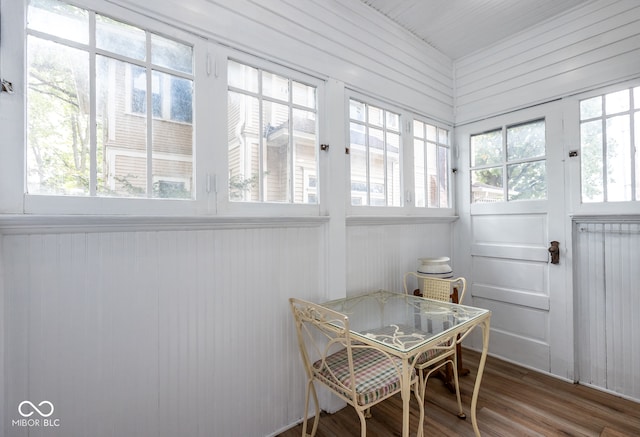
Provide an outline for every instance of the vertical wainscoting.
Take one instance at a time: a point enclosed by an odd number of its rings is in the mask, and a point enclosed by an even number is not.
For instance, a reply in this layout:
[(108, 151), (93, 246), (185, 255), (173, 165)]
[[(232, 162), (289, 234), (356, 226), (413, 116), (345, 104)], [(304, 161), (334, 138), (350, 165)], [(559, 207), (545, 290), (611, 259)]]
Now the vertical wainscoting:
[[(262, 436), (297, 422), (303, 413), (304, 379), (287, 300), (291, 295), (319, 301), (325, 293), (326, 227), (319, 222), (312, 226), (219, 229), (104, 231), (14, 234), (2, 236), (6, 316), (6, 421), (1, 433), (8, 436), (93, 436)], [(59, 427), (23, 427), (12, 425), (12, 420), (19, 419), (17, 405), (25, 399), (36, 403), (46, 399), (56, 407), (52, 419), (59, 419)]]
[(355, 218), (347, 223), (347, 293), (352, 295), (371, 290), (382, 288), (394, 291), (403, 291), (403, 274), (408, 271), (416, 271), (418, 266), (418, 258), (427, 257), (448, 256), (453, 259), (451, 252), (451, 218), (441, 222), (427, 223), (400, 224), (396, 221), (382, 222)]
[(640, 401), (640, 319), (637, 314), (640, 303), (638, 288), (640, 281), (640, 222), (628, 223), (586, 222), (575, 223), (575, 296), (577, 320), (576, 330), (577, 348), (576, 355), (578, 377), (580, 382), (608, 390)]

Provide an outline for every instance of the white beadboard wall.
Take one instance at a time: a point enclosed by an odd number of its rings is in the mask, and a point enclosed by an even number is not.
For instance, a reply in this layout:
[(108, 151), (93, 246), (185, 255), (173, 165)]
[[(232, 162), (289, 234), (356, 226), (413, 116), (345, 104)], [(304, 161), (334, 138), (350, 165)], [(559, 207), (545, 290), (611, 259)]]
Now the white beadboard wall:
[(630, 222), (617, 222), (610, 219), (608, 223), (601, 220), (578, 220), (575, 224), (575, 236), (574, 241), (576, 257), (575, 267), (576, 337), (576, 352), (578, 380), (583, 384), (591, 385), (640, 401), (640, 319), (637, 314), (640, 303), (638, 288), (640, 281), (640, 219)]
[[(148, 230), (134, 224), (126, 231), (85, 226), (79, 232), (68, 226), (62, 231), (34, 227), (21, 232), (19, 223), (1, 237), (6, 313), (6, 421), (2, 430), (6, 436), (111, 437), (126, 436), (271, 436), (296, 423), (303, 414), (304, 378), (287, 299), (292, 296), (318, 301), (325, 299), (328, 271), (327, 221), (317, 220), (311, 223), (288, 223), (286, 227), (235, 226), (224, 224), (232, 229)], [(450, 220), (436, 223), (381, 224), (357, 222), (347, 226), (348, 294), (379, 288), (401, 289), (403, 272), (417, 268), (417, 257), (450, 255)], [(59, 428), (23, 428), (10, 425), (18, 416), (16, 406), (24, 400), (48, 400), (56, 406), (53, 418), (61, 420)]]
[[(30, 436), (255, 436), (267, 435), (297, 421), (301, 417), (304, 393), (303, 374), (287, 300), (291, 295), (314, 300), (323, 300), (326, 255), (324, 225), (285, 228), (173, 231), (91, 232), (80, 233), (7, 235), (2, 240), (7, 311), (6, 388), (9, 419), (18, 419), (15, 407), (24, 399), (52, 401), (60, 428), (31, 428)], [(5, 423), (3, 436), (27, 436), (27, 429)]]
[(451, 223), (443, 223), (400, 225), (370, 225), (359, 223), (352, 223), (347, 228), (347, 294), (355, 294), (374, 289), (383, 289), (403, 291), (403, 274), (408, 271), (415, 271), (418, 267), (418, 258), (447, 256), (453, 258), (451, 252)]
[(640, 76), (640, 2), (633, 0), (595, 0), (531, 29), (524, 31), (517, 36), (492, 47), (456, 61), (454, 67), (456, 125), (462, 124), (498, 114), (567, 96), (609, 84)]

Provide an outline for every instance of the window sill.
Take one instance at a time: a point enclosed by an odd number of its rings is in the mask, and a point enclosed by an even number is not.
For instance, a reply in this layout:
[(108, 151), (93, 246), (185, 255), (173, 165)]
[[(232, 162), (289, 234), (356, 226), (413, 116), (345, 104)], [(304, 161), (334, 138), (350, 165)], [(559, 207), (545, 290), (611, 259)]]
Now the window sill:
[(443, 224), (452, 223), (460, 218), (457, 216), (436, 216), (434, 217), (420, 216), (349, 216), (346, 219), (347, 226), (360, 226), (383, 225), (400, 225), (423, 224)]
[(329, 222), (329, 217), (182, 217), (120, 216), (78, 215), (55, 216), (51, 215), (0, 215), (0, 234), (32, 234), (55, 233), (123, 232), (146, 231), (191, 230), (241, 229), (258, 228), (309, 227), (318, 227)]

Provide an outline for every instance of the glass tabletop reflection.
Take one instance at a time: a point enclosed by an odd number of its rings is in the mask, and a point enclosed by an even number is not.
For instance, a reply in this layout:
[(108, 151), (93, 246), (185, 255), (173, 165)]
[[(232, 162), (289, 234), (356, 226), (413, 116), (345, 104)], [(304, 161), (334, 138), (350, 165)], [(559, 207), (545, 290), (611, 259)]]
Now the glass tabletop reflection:
[(403, 353), (406, 353), (437, 339), (441, 340), (448, 332), (455, 333), (466, 325), (474, 325), (476, 320), (487, 314), (488, 310), (388, 291), (380, 290), (375, 292), (324, 302), (322, 306), (349, 316), (350, 332)]

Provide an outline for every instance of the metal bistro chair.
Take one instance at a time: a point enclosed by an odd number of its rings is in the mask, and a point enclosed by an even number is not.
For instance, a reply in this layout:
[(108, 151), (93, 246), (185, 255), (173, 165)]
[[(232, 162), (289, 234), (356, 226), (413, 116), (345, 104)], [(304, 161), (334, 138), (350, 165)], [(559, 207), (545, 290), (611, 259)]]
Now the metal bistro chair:
[[(419, 375), (422, 398), (425, 399), (427, 382), (430, 375), (444, 367), (445, 374), (444, 379), (445, 385), (450, 386), (450, 380), (453, 379), (453, 390), (456, 394), (458, 406), (457, 416), (462, 419), (466, 418), (462, 408), (458, 377), (458, 358), (460, 347), (455, 338), (451, 338), (437, 347), (422, 354), (417, 358), (415, 367)], [(466, 288), (466, 278), (443, 279), (415, 272), (408, 272), (404, 275), (403, 284), (405, 293), (409, 294), (408, 278), (416, 278), (419, 288), (414, 290), (412, 294), (440, 301), (459, 303), (463, 299)]]
[[(348, 317), (339, 313), (310, 302), (290, 297), (290, 303), (295, 322), (299, 346), (307, 377), (306, 396), (302, 432), (303, 436), (314, 436), (319, 422), (320, 411), (314, 381), (323, 384), (332, 392), (354, 407), (360, 419), (362, 437), (366, 437), (366, 420), (370, 407), (401, 391), (400, 376), (402, 363), (400, 359), (374, 347), (351, 340)], [(420, 425), (418, 435), (422, 435), (421, 429), (424, 417), (424, 407), (418, 378), (414, 373), (411, 382), (420, 410)], [(315, 417), (311, 433), (307, 434), (308, 411), (310, 395), (313, 395), (315, 406)]]

